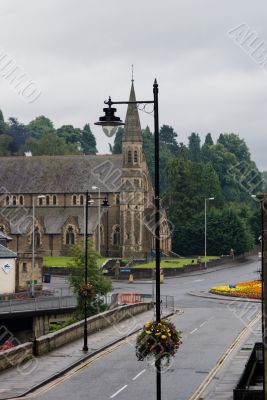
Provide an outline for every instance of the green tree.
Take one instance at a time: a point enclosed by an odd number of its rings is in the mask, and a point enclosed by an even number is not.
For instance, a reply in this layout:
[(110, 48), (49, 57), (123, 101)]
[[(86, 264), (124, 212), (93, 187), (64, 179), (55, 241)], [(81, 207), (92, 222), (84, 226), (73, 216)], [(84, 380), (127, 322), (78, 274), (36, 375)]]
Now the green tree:
[(54, 131), (46, 131), (39, 140), (31, 138), (27, 140), (24, 146), (24, 151), (31, 151), (33, 155), (54, 155), (75, 154), (79, 154), (79, 150), (78, 150), (76, 145), (72, 144), (67, 144), (64, 139), (58, 137)]
[(82, 133), (80, 129), (79, 128), (75, 128), (71, 125), (64, 125), (62, 126), (56, 130), (56, 134), (67, 143), (70, 144), (76, 144), (80, 145), (82, 141)]
[(211, 133), (208, 133), (205, 138), (204, 147), (205, 145), (209, 146), (212, 146), (214, 143), (212, 138)]
[(4, 120), (3, 114), (0, 108), (0, 135), (5, 134), (6, 132), (7, 126)]
[(53, 124), (50, 119), (42, 115), (37, 117), (29, 123), (26, 127), (28, 135), (27, 134), (28, 138), (32, 138), (37, 139), (41, 138), (44, 133), (48, 131), (54, 131), (54, 127)]
[(11, 138), (12, 139), (9, 144), (9, 150), (11, 154), (22, 154), (22, 150), (26, 140), (27, 136), (27, 131), (25, 125), (19, 123), (17, 119), (15, 118), (9, 118), (7, 133)]
[(235, 254), (241, 254), (253, 248), (254, 242), (253, 236), (250, 230), (242, 219), (234, 209), (234, 208), (227, 206), (222, 211), (211, 209), (208, 220), (208, 232), (210, 232), (207, 240), (207, 244), (210, 254), (229, 254), (232, 247), (234, 250)]
[(189, 160), (190, 160), (197, 163), (201, 162), (201, 149), (200, 145), (201, 141), (199, 135), (193, 132), (189, 137), (189, 147), (188, 145), (189, 153)]
[[(89, 304), (88, 311), (88, 315), (93, 315), (100, 311), (102, 311), (104, 307), (104, 304), (101, 300), (99, 296), (105, 295), (112, 290), (112, 286), (111, 281), (105, 278), (98, 264), (98, 260), (100, 256), (94, 249), (93, 245), (91, 241), (89, 241), (88, 252), (88, 280), (93, 287), (96, 294), (96, 298)], [(84, 252), (82, 248), (78, 246), (73, 246), (73, 253), (74, 259), (70, 265), (71, 270), (71, 274), (69, 278), (71, 285), (77, 294), (81, 285), (85, 282), (84, 278), (85, 264), (85, 256)], [(80, 299), (78, 309), (81, 315), (83, 312), (83, 305)]]
[(235, 155), (238, 161), (246, 161), (250, 162), (251, 161), (250, 157), (250, 153), (248, 148), (244, 140), (239, 137), (239, 135), (233, 133), (227, 134), (229, 133), (223, 133), (225, 134), (220, 134), (218, 141), (218, 143), (222, 144), (229, 152)]
[(110, 145), (111, 152), (114, 154), (121, 154), (122, 152), (122, 139), (124, 132), (124, 128), (120, 127), (117, 130), (114, 141), (114, 145), (112, 146)]
[(96, 141), (95, 137), (91, 131), (91, 129), (89, 123), (85, 125), (82, 131), (81, 143), (82, 149), (85, 154), (96, 154), (97, 152)]
[(12, 140), (11, 136), (3, 134), (1, 134), (0, 137), (0, 156), (8, 156), (10, 154), (9, 147), (12, 141)]
[(174, 131), (174, 128), (168, 125), (163, 125), (160, 129), (160, 141), (162, 145), (163, 143), (172, 154), (177, 155), (178, 153), (179, 147), (177, 141), (178, 134)]

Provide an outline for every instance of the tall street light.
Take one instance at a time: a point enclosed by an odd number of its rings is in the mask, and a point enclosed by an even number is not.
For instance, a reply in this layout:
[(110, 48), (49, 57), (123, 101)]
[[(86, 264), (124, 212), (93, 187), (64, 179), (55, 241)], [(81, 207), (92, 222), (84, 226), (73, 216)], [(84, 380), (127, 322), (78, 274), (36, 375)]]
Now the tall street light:
[(207, 258), (206, 260), (207, 254), (207, 201), (211, 201), (214, 200), (214, 197), (209, 197), (211, 198), (205, 198), (205, 270), (207, 267)]
[[(85, 249), (84, 247), (85, 255), (85, 261), (84, 278), (84, 282), (87, 286), (88, 282), (88, 230), (88, 208), (89, 204), (93, 202), (89, 197), (89, 194), (87, 190), (86, 194), (85, 211)], [(88, 338), (87, 319), (87, 314), (88, 310), (87, 303), (87, 299), (85, 299), (84, 302), (84, 340), (83, 351), (87, 352), (88, 350)], [(102, 208), (108, 208), (109, 206), (107, 199), (105, 198), (102, 205)]]
[[(114, 105), (123, 104), (127, 105), (132, 104), (138, 105), (141, 104), (153, 104), (154, 108), (154, 147), (155, 169), (155, 237), (156, 259), (156, 322), (159, 323), (161, 319), (160, 306), (160, 206), (159, 173), (159, 126), (158, 103), (158, 85), (156, 79), (155, 79), (153, 87), (153, 100), (147, 101), (123, 101), (113, 102), (109, 96), (109, 100), (104, 102), (108, 107), (103, 109), (105, 115), (99, 118), (99, 121), (94, 124), (102, 126), (104, 133), (109, 137), (113, 136), (119, 126), (124, 125), (120, 118), (115, 116), (116, 108), (111, 107)], [(155, 362), (157, 377), (157, 400), (161, 400), (161, 363), (160, 358)]]
[(101, 240), (100, 235), (100, 225), (101, 221), (100, 210), (100, 198), (101, 192), (100, 188), (96, 186), (92, 186), (93, 191), (94, 190), (98, 190), (98, 253), (100, 254), (101, 249), (100, 240)]
[[(31, 289), (31, 296), (34, 297), (35, 295), (34, 273), (35, 267), (35, 197), (33, 194), (32, 201), (32, 270)], [(45, 199), (45, 196), (43, 195), (39, 195), (38, 194), (37, 199)]]

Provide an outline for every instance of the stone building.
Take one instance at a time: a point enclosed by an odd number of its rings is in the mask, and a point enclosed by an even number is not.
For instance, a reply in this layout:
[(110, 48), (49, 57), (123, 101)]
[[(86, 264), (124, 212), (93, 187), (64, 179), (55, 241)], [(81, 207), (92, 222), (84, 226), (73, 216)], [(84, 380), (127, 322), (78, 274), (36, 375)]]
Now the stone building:
[[(101, 210), (100, 237), (100, 245), (102, 255), (114, 257), (127, 257), (144, 258), (154, 247), (154, 221), (153, 188), (147, 164), (142, 151), (142, 137), (139, 116), (136, 105), (130, 104), (127, 111), (124, 134), (122, 141), (122, 154), (110, 155), (78, 155), (58, 156), (0, 157), (0, 229), (13, 238), (10, 248), (17, 252), (30, 252), (32, 245), (32, 218), (33, 204), (35, 204), (35, 246), (39, 254), (48, 255), (67, 255), (71, 245), (83, 242), (84, 233), (84, 222), (85, 192), (89, 190), (91, 199), (95, 201), (89, 208), (89, 221), (88, 230), (91, 234), (97, 248), (98, 246), (98, 206), (106, 197), (111, 207), (105, 212)], [(166, 254), (171, 248), (170, 229), (165, 211), (161, 210), (161, 250)], [(132, 83), (130, 101), (135, 101), (135, 91)], [(98, 191), (92, 190), (93, 185), (101, 189), (101, 200), (98, 199)]]

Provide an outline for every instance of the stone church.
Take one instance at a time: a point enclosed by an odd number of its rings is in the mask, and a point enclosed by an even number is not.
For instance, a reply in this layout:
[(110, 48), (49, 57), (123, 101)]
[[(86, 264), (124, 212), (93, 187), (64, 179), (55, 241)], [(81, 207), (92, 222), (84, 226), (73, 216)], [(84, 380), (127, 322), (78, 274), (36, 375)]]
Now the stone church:
[[(82, 243), (84, 239), (85, 217), (85, 192), (89, 191), (91, 201), (89, 207), (88, 231), (97, 249), (100, 245), (101, 255), (110, 257), (139, 258), (146, 257), (154, 248), (154, 215), (153, 188), (147, 164), (142, 151), (142, 135), (137, 105), (128, 104), (124, 133), (122, 140), (122, 154), (110, 155), (25, 156), (17, 157), (0, 157), (0, 229), (13, 239), (10, 246), (13, 251), (23, 253), (31, 253), (32, 243), (33, 210), (35, 214), (35, 248), (39, 255), (67, 255), (73, 244)], [(161, 209), (161, 251), (166, 254), (171, 250), (170, 228), (165, 211)], [(108, 200), (110, 207), (104, 211), (100, 206), (104, 198)], [(135, 101), (135, 90), (132, 82), (130, 101)]]

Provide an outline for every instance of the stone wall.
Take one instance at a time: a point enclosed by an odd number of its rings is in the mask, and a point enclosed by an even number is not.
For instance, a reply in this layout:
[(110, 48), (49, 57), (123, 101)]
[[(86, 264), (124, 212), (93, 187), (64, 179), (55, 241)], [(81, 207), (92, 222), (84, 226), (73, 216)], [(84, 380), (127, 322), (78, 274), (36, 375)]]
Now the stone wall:
[[(83, 337), (83, 330), (84, 322), (81, 321), (55, 332), (50, 333), (39, 338), (34, 342), (28, 342), (6, 351), (0, 353), (0, 371), (10, 367), (19, 366), (25, 361), (30, 359), (34, 364), (35, 360), (35, 357), (45, 354), (66, 344)], [(123, 320), (150, 309), (152, 305), (149, 303), (139, 303), (123, 306), (121, 306), (92, 317), (88, 318), (88, 334), (89, 334), (115, 324)]]

